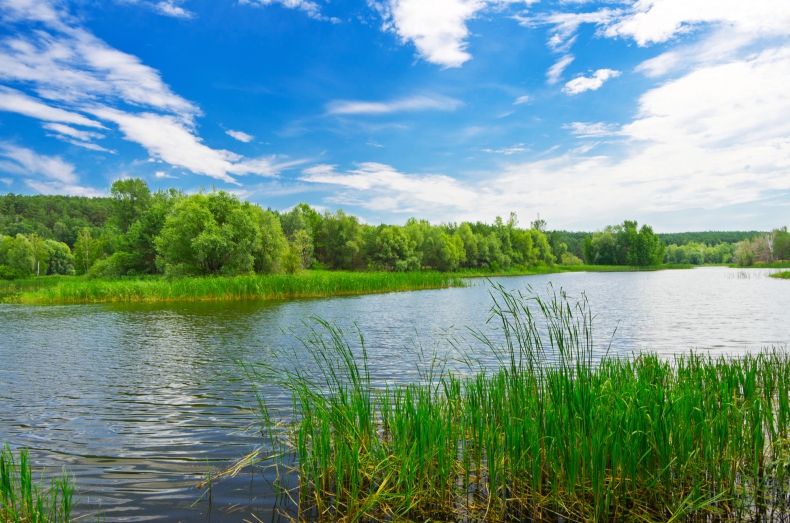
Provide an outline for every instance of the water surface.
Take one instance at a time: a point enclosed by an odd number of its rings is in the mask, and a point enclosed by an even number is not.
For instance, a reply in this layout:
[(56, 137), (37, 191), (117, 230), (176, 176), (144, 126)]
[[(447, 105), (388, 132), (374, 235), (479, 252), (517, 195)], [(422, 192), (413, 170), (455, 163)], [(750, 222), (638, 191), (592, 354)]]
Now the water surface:
[[(318, 299), (205, 303), (109, 304), (53, 306), (0, 305), (0, 438), (15, 447), (28, 446), (37, 464), (59, 469), (63, 465), (76, 476), (83, 509), (100, 509), (108, 521), (192, 521), (201, 518), (225, 522), (253, 521), (251, 513), (268, 522), (276, 511), (275, 501), (264, 475), (253, 471), (216, 485), (211, 506), (205, 501), (194, 504), (200, 493), (195, 487), (209, 466), (215, 470), (252, 451), (259, 442), (250, 386), (232, 360), (265, 361), (272, 357), (272, 348), (295, 348), (296, 359), (304, 355), (290, 330), (304, 333), (301, 320), (317, 315), (352, 332), (355, 324), (365, 337), (375, 379), (387, 381), (415, 380), (415, 347), (420, 344), (426, 351), (448, 352), (447, 337), (472, 340), (465, 327), (485, 329), (491, 302), (486, 282), (478, 280), (468, 288)], [(646, 349), (668, 355), (691, 350), (736, 354), (772, 346), (785, 346), (790, 340), (790, 282), (768, 278), (766, 270), (703, 269), (636, 273), (574, 273), (498, 279), (506, 288), (545, 291), (550, 284), (576, 298), (585, 293), (596, 316), (594, 326), (599, 348), (611, 344), (611, 351), (626, 355)]]

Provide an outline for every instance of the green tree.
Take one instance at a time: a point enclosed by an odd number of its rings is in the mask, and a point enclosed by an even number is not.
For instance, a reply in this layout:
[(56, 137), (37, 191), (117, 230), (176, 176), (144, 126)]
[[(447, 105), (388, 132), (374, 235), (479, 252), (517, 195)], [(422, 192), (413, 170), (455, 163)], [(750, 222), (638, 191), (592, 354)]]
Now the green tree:
[(0, 238), (0, 266), (4, 267), (2, 274), (2, 278), (22, 278), (29, 277), (34, 274), (35, 255), (33, 247), (28, 239), (23, 234), (18, 234), (14, 237), (4, 237)]
[(333, 269), (348, 269), (364, 266), (364, 262), (360, 256), (363, 250), (362, 229), (356, 217), (345, 214), (341, 209), (334, 214), (327, 212), (323, 215), (315, 243), (315, 251), (320, 262)]
[(784, 261), (790, 259), (790, 234), (786, 225), (784, 227), (773, 230), (773, 258)]
[(419, 270), (420, 266), (420, 262), (415, 253), (416, 241), (411, 238), (404, 228), (396, 226), (385, 226), (380, 231), (375, 240), (375, 251), (374, 258), (382, 264), (386, 268), (390, 270), (403, 271), (408, 271)]
[(166, 219), (160, 235), (154, 240), (158, 253), (157, 266), (168, 274), (237, 274), (250, 272), (254, 268), (255, 254), (261, 249), (260, 230), (252, 206), (247, 202), (242, 204), (237, 197), (224, 191), (216, 191), (209, 193), (203, 192), (179, 199)]
[(147, 184), (144, 180), (137, 178), (132, 178), (128, 179), (116, 180), (111, 186), (111, 195), (114, 206), (114, 220), (119, 230), (123, 232), (127, 232), (133, 223), (139, 219), (151, 204), (151, 192)]
[(752, 246), (752, 242), (747, 238), (735, 245), (734, 260), (740, 267), (750, 266), (754, 264), (756, 256)]
[[(254, 251), (254, 267), (257, 273), (267, 273), (278, 272), (280, 268), (279, 263), (282, 258), (283, 253), (291, 247), (294, 247), (301, 267), (301, 251), (295, 246), (290, 246), (283, 232), (280, 221), (274, 213), (256, 206), (250, 206), (249, 209), (254, 217), (260, 239), (258, 246)], [(293, 236), (299, 236), (302, 242), (305, 238), (309, 239), (305, 230), (297, 230)]]
[[(629, 248), (627, 256), (627, 261), (629, 265), (636, 266), (660, 265), (663, 261), (666, 248), (657, 235), (653, 232), (653, 228), (644, 224), (637, 234), (636, 229), (636, 222), (632, 222), (634, 226), (627, 229), (629, 236)], [(700, 264), (704, 259), (704, 255), (700, 252)]]
[(77, 275), (87, 274), (92, 265), (100, 259), (101, 251), (101, 245), (92, 235), (90, 230), (86, 227), (79, 232), (74, 247), (75, 268)]
[(66, 275), (75, 275), (75, 260), (67, 244), (53, 240), (46, 240), (45, 244), (48, 252), (48, 270), (47, 274)]
[(45, 244), (45, 240), (35, 233), (27, 236), (33, 250), (34, 262), (33, 267), (34, 267), (33, 271), (37, 277), (43, 274), (47, 274), (47, 264), (49, 260), (49, 252)]

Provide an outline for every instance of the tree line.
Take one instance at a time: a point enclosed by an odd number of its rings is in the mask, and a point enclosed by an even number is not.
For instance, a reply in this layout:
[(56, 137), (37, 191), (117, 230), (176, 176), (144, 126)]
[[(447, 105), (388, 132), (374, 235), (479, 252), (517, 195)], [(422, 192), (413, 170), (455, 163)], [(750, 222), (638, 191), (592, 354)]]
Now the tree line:
[(109, 198), (0, 195), (0, 278), (10, 279), (49, 274), (86, 274), (97, 277), (155, 274), (175, 276), (285, 272), (291, 274), (303, 268), (395, 271), (481, 269), (500, 270), (512, 268), (526, 270), (539, 266), (595, 264), (604, 265), (657, 265), (663, 263), (753, 263), (784, 256), (786, 229), (733, 244), (721, 242), (714, 245), (692, 242), (667, 246), (650, 227), (630, 220), (591, 234), (547, 230), (546, 222), (539, 219), (522, 228), (513, 212), (504, 220), (498, 216), (494, 223), (472, 222), (432, 224), (412, 217), (403, 225), (368, 225), (341, 211), (321, 213), (303, 202), (286, 213), (262, 208), (224, 191), (204, 191), (189, 195), (174, 189), (152, 192), (141, 178), (114, 181)]

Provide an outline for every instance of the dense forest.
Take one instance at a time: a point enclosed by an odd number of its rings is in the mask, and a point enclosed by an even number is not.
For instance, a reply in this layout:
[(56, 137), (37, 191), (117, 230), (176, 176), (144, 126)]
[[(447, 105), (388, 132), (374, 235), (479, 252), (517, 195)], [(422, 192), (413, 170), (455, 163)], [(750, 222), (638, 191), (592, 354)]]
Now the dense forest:
[[(523, 270), (541, 266), (594, 264), (647, 266), (665, 263), (728, 263), (733, 261), (748, 265), (771, 259), (787, 259), (790, 240), (786, 228), (766, 233), (690, 233), (657, 236), (649, 226), (630, 221), (592, 233), (549, 231), (542, 219), (520, 228), (517, 216), (512, 213), (504, 220), (498, 216), (493, 224), (464, 222), (434, 224), (411, 217), (404, 225), (368, 225), (341, 211), (320, 213), (303, 202), (287, 212), (265, 209), (220, 190), (189, 195), (177, 190), (151, 192), (143, 179), (114, 181), (109, 198), (0, 195), (0, 277), (8, 279), (48, 274), (86, 274), (95, 277), (153, 274), (192, 275), (295, 272), (301, 268), (398, 271), (480, 269), (502, 270), (512, 268)], [(676, 242), (668, 246), (665, 238), (673, 238)]]

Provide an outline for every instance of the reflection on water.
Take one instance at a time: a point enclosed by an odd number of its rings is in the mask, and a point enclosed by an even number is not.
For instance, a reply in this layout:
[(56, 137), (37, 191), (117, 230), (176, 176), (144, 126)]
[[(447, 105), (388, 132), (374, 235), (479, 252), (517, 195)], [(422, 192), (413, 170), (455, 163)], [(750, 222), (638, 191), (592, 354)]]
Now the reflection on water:
[[(415, 346), (447, 353), (447, 337), (472, 340), (465, 327), (486, 329), (490, 304), (489, 287), (480, 279), (470, 288), (293, 301), (144, 304), (112, 304), (44, 307), (0, 305), (0, 438), (15, 446), (29, 446), (37, 464), (58, 467), (65, 465), (77, 478), (82, 508), (100, 509), (108, 521), (191, 521), (208, 514), (208, 502), (194, 503), (200, 493), (195, 487), (210, 466), (216, 470), (248, 453), (260, 442), (249, 384), (240, 375), (233, 358), (261, 361), (271, 357), (272, 348), (299, 347), (290, 330), (300, 331), (300, 320), (316, 315), (352, 330), (355, 322), (365, 338), (376, 378), (390, 381), (415, 379)], [(694, 349), (716, 353), (736, 353), (790, 342), (790, 282), (763, 277), (768, 271), (748, 270), (745, 278), (735, 269), (714, 268), (646, 273), (579, 273), (498, 279), (508, 289), (532, 288), (543, 293), (550, 283), (578, 299), (584, 291), (596, 316), (594, 326), (600, 348), (608, 345), (616, 328), (611, 350), (625, 355), (645, 349), (670, 354)], [(275, 499), (265, 477), (252, 471), (218, 484), (213, 492), (210, 520), (241, 522), (252, 512), (263, 521), (271, 520)]]

